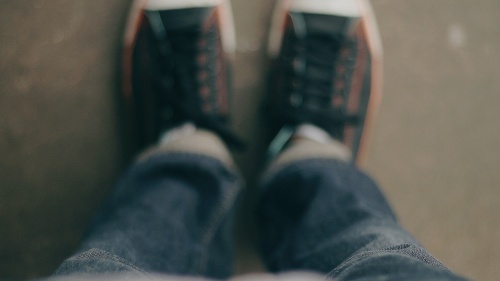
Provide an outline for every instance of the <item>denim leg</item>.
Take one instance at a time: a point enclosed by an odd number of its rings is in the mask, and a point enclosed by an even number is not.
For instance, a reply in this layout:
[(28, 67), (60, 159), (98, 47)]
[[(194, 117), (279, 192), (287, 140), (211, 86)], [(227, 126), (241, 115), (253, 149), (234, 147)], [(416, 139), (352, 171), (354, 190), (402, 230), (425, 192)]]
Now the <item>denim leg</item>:
[(425, 251), (412, 236), (402, 229), (386, 200), (374, 182), (366, 175), (350, 164), (331, 159), (312, 159), (297, 161), (274, 169), (264, 178), (262, 196), (259, 208), (259, 218), (261, 225), (264, 260), (270, 270), (276, 272), (291, 270), (309, 270), (318, 271), (338, 280), (421, 280), (431, 278), (442, 280), (463, 280), (453, 274), (441, 263)]
[(235, 204), (242, 185), (237, 173), (221, 162), (211, 157), (187, 153), (159, 153), (133, 165), (118, 184), (110, 199), (96, 217), (78, 253), (64, 262), (55, 275), (86, 274), (101, 274), (124, 273), (135, 276), (143, 276), (152, 272), (157, 273), (224, 278), (232, 274), (233, 247), (232, 226)]

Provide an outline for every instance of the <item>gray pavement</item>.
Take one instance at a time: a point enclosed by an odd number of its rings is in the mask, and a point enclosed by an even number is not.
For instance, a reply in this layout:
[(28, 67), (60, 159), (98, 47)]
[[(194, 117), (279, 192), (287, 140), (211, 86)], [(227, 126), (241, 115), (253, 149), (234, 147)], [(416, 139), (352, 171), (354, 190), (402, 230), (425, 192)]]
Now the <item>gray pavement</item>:
[[(500, 274), (500, 228), (498, 199), (500, 195), (500, 151), (495, 147), (500, 141), (500, 75), (500, 2), (493, 0), (373, 0), (385, 48), (385, 91), (366, 170), (378, 180), (398, 213), (403, 224), (433, 254), (458, 273), (477, 280), (496, 280)], [(108, 192), (129, 158), (121, 129), (119, 100), (121, 36), (130, 1), (4, 0), (0, 5), (0, 278), (31, 278), (48, 275), (66, 257), (74, 251), (93, 212)], [(273, 0), (232, 0), (239, 36), (235, 75), (237, 89), (235, 127), (245, 138), (256, 140), (245, 154), (235, 156), (246, 177), (255, 178), (261, 158), (257, 157), (265, 148), (260, 132), (261, 120), (254, 117), (264, 88), (266, 60), (263, 45)], [(239, 240), (238, 273), (262, 270), (254, 248), (255, 225), (248, 210), (255, 202), (254, 181), (250, 181), (239, 222)]]

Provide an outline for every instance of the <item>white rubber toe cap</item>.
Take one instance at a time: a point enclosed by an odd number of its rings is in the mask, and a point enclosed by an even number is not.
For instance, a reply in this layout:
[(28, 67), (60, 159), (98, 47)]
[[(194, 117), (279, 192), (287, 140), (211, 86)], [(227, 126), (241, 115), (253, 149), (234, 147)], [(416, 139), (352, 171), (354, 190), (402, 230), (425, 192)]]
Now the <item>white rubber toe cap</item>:
[(223, 1), (219, 0), (148, 0), (145, 9), (148, 10), (168, 10), (186, 8), (209, 7), (213, 7), (218, 5)]
[(290, 10), (296, 12), (333, 15), (348, 17), (361, 17), (361, 12), (357, 1), (349, 0), (291, 0), (290, 6)]

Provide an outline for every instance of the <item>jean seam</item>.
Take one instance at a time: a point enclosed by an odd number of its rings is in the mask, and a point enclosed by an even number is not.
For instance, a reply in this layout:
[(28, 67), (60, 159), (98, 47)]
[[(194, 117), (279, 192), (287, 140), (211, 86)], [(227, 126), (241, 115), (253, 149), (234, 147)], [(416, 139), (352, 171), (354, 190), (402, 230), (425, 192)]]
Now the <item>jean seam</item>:
[(329, 273), (327, 277), (334, 278), (339, 275), (341, 271), (345, 270), (348, 265), (353, 263), (354, 261), (358, 261), (368, 257), (383, 253), (392, 253), (402, 255), (409, 258), (425, 263), (425, 264), (435, 268), (447, 271), (451, 271), (447, 267), (443, 265), (437, 260), (434, 260), (439, 263), (438, 265), (430, 263), (418, 257), (413, 256), (403, 253), (397, 252), (397, 251), (414, 247), (414, 248), (418, 248), (417, 246), (409, 244), (402, 244), (391, 247), (387, 248), (378, 250), (374, 250), (355, 254), (347, 259)]
[[(227, 216), (228, 211), (230, 211), (241, 189), (241, 188), (234, 187), (230, 189), (230, 191), (226, 192), (223, 198), (220, 203), (220, 207), (215, 210), (214, 214), (205, 228), (202, 232), (201, 239), (201, 247), (207, 248), (210, 243), (213, 239), (219, 228)], [(200, 259), (199, 270), (206, 270), (208, 265), (208, 260), (209, 254), (207, 253)], [(240, 186), (237, 183), (236, 186)]]
[(143, 275), (150, 280), (157, 280), (151, 276), (148, 272), (136, 266), (130, 262), (124, 259), (109, 252), (96, 248), (92, 248), (80, 254), (75, 257), (68, 259), (68, 261), (79, 261), (95, 259), (103, 259), (119, 263), (120, 264), (134, 272), (136, 272)]

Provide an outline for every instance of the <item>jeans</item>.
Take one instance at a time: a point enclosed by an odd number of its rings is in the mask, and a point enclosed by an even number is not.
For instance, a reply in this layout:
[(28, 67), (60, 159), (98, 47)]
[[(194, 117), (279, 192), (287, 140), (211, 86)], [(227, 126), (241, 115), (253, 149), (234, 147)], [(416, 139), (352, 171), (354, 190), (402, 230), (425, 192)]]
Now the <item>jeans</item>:
[[(233, 223), (242, 181), (235, 169), (211, 157), (188, 153), (158, 153), (133, 165), (125, 174), (108, 201), (96, 217), (78, 252), (59, 267), (54, 277), (83, 276), (95, 279), (102, 275), (118, 275), (126, 279), (142, 280), (161, 279), (157, 275), (201, 277), (215, 279), (227, 279), (233, 274)], [(261, 230), (262, 258), (270, 272), (311, 271), (321, 274), (323, 279), (349, 280), (465, 280), (451, 272), (441, 263), (424, 250), (412, 236), (402, 229), (386, 200), (373, 181), (353, 165), (332, 159), (307, 159), (272, 168), (263, 178), (258, 215)]]

